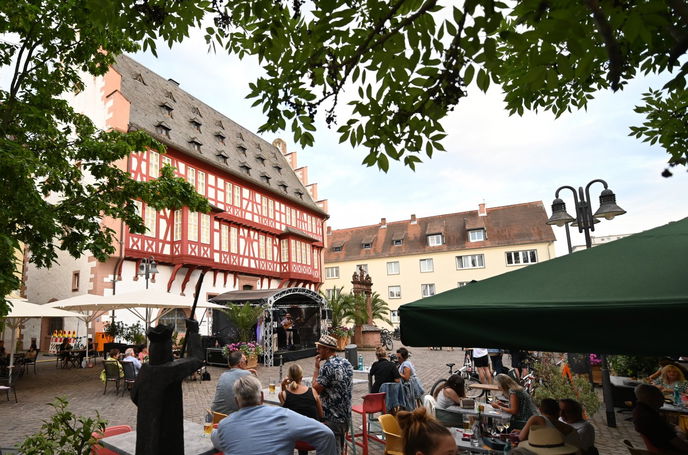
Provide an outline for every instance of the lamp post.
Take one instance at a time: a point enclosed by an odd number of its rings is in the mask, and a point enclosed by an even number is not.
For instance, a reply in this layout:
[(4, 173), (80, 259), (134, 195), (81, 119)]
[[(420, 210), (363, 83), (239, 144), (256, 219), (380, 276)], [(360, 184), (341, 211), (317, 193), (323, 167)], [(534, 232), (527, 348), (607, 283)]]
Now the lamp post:
[[(146, 285), (147, 290), (150, 276), (154, 274), (158, 273), (157, 264), (152, 256), (151, 257), (143, 259), (139, 265), (138, 275), (144, 277)], [(150, 324), (150, 308), (146, 307), (145, 324), (145, 330), (147, 335)]]
[(152, 256), (151, 257), (143, 259), (139, 265), (138, 275), (144, 277), (146, 284), (146, 289), (148, 289), (148, 284), (150, 276), (154, 274), (158, 273), (157, 267), (157, 263), (155, 261)]
[[(566, 185), (556, 189), (555, 198), (552, 204), (552, 214), (546, 223), (549, 225), (564, 226), (567, 239), (568, 251), (572, 254), (572, 248), (569, 227), (569, 223), (573, 226), (578, 228), (579, 233), (584, 233), (586, 248), (590, 248), (592, 245), (590, 232), (595, 230), (595, 224), (600, 222), (600, 218), (610, 220), (627, 212), (616, 204), (616, 196), (603, 179), (594, 179), (585, 186), (585, 190), (579, 186), (578, 191), (573, 187)], [(602, 385), (608, 426), (615, 427), (616, 423), (613, 405), (611, 385), (606, 355), (601, 355), (601, 361)], [(572, 192), (577, 213), (575, 218), (568, 214), (563, 200), (559, 198), (559, 194), (565, 188)], [(595, 183), (600, 183), (605, 187), (599, 196), (600, 206), (594, 214), (591, 207), (590, 196), (590, 187)]]

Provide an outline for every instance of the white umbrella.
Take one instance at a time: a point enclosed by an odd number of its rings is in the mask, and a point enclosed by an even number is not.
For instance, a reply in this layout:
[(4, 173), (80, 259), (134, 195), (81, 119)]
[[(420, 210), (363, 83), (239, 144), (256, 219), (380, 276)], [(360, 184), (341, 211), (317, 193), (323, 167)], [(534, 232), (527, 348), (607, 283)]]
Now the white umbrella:
[(12, 329), (10, 352), (9, 377), (9, 382), (11, 383), (16, 340), (16, 329), (25, 323), (29, 318), (56, 317), (74, 317), (81, 318), (80, 314), (51, 307), (46, 305), (42, 305), (31, 303), (23, 299), (8, 299), (12, 306), (11, 307), (8, 315), (4, 318), (6, 321), (6, 325)]

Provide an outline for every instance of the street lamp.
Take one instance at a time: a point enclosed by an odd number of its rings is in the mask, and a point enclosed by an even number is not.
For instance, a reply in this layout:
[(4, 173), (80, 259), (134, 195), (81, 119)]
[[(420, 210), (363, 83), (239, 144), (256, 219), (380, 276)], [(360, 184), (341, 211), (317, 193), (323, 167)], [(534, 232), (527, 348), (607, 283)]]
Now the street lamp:
[[(585, 191), (581, 186), (576, 193), (575, 188), (567, 185), (558, 188), (555, 193), (555, 198), (552, 204), (552, 214), (547, 223), (548, 225), (565, 226), (569, 253), (573, 252), (572, 251), (569, 228), (569, 223), (574, 227), (578, 228), (579, 233), (585, 233), (586, 248), (591, 248), (591, 239), (590, 232), (595, 230), (595, 224), (600, 223), (600, 217), (610, 221), (615, 217), (627, 213), (616, 204), (616, 197), (612, 190), (608, 188), (608, 184), (603, 179), (594, 179), (585, 186)], [(566, 206), (563, 200), (559, 198), (559, 192), (564, 189), (569, 189), (573, 194), (576, 210), (576, 216), (575, 218), (568, 214), (566, 210)], [(604, 189), (599, 196), (600, 206), (593, 215), (590, 200), (590, 189), (591, 185), (598, 182), (604, 184)]]
[[(616, 204), (616, 196), (603, 179), (594, 179), (585, 186), (585, 190), (579, 186), (577, 193), (575, 188), (567, 185), (558, 188), (555, 193), (555, 198), (552, 204), (552, 214), (546, 223), (549, 225), (564, 226), (567, 239), (568, 251), (572, 254), (572, 249), (569, 226), (577, 227), (579, 232), (585, 234), (586, 248), (592, 247), (590, 232), (595, 230), (595, 224), (599, 223), (601, 218), (610, 220), (627, 212)], [(608, 426), (615, 427), (616, 423), (613, 405), (611, 385), (606, 355), (601, 355), (602, 362), (601, 366), (603, 393), (605, 404)], [(558, 197), (562, 189), (569, 189), (573, 194), (576, 210), (576, 218), (567, 213), (564, 201)], [(604, 189), (599, 196), (600, 206), (597, 211), (593, 214), (590, 201), (590, 187), (595, 183), (603, 183)]]
[(138, 275), (144, 277), (146, 284), (146, 289), (148, 289), (148, 284), (150, 276), (158, 273), (157, 264), (152, 256), (148, 258), (144, 258), (139, 265)]

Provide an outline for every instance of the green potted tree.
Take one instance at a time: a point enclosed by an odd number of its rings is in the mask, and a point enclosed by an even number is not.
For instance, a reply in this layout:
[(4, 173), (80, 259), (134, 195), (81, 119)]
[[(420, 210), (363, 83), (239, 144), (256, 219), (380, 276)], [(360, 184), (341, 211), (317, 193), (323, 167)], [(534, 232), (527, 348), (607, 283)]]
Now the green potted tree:
[[(352, 305), (351, 319), (354, 324), (354, 340), (356, 344), (363, 345), (363, 325), (368, 323), (369, 319), (368, 308), (366, 298), (364, 294), (351, 295)], [(373, 325), (377, 320), (388, 323), (391, 327), (392, 323), (389, 317), (390, 311), (388, 304), (383, 300), (377, 292), (371, 294), (371, 318)]]
[(232, 351), (239, 350), (243, 352), (247, 355), (248, 367), (252, 368), (258, 365), (258, 355), (262, 355), (262, 347), (251, 341), (254, 341), (251, 330), (258, 320), (264, 313), (264, 307), (259, 305), (254, 306), (249, 303), (242, 304), (231, 304), (224, 309), (220, 310), (230, 319), (236, 327), (239, 335), (239, 341), (223, 348), (223, 353), (226, 357)]
[(344, 287), (335, 288), (329, 297), (321, 291), (320, 293), (325, 299), (332, 313), (330, 324), (328, 331), (330, 335), (337, 339), (337, 344), (338, 350), (342, 351), (349, 342), (353, 334), (353, 330), (345, 325), (346, 321), (352, 317), (354, 300), (352, 295), (342, 293)]

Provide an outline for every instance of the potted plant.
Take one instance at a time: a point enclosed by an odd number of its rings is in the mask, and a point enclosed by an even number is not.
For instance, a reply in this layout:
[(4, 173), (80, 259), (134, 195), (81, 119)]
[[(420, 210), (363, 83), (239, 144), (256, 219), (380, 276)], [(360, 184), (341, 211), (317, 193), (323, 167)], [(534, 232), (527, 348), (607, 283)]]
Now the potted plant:
[[(353, 304), (352, 305), (351, 319), (355, 325), (354, 339), (357, 344), (362, 344), (362, 326), (368, 323), (368, 305), (364, 294), (351, 295)], [(373, 322), (377, 320), (383, 321), (391, 326), (393, 324), (389, 318), (390, 312), (388, 304), (383, 300), (377, 292), (371, 293), (371, 314)]]
[(589, 356), (589, 363), (591, 367), (592, 378), (592, 382), (597, 385), (602, 385), (602, 379), (601, 366), (602, 360), (600, 356), (596, 354), (591, 353)]
[(236, 351), (241, 351), (247, 358), (247, 368), (255, 368), (257, 365), (258, 356), (263, 355), (263, 347), (259, 343), (253, 342), (238, 342), (226, 345), (222, 348), (222, 352), (225, 358), (228, 358), (230, 353)]
[(350, 339), (353, 334), (353, 329), (343, 326), (338, 326), (329, 328), (329, 334), (337, 339), (337, 348), (339, 351), (343, 351), (348, 343), (349, 344)]
[[(227, 308), (220, 310), (233, 322), (237, 329), (239, 336), (239, 344), (243, 344), (247, 345), (252, 344), (257, 347), (257, 343), (250, 343), (254, 340), (252, 334), (252, 328), (257, 322), (264, 312), (264, 307), (259, 305), (254, 306), (249, 303), (242, 304), (230, 304)], [(257, 359), (258, 355), (262, 355), (262, 346), (255, 349), (250, 349), (247, 347), (241, 350), (246, 354), (249, 364), (255, 363), (257, 366)]]

